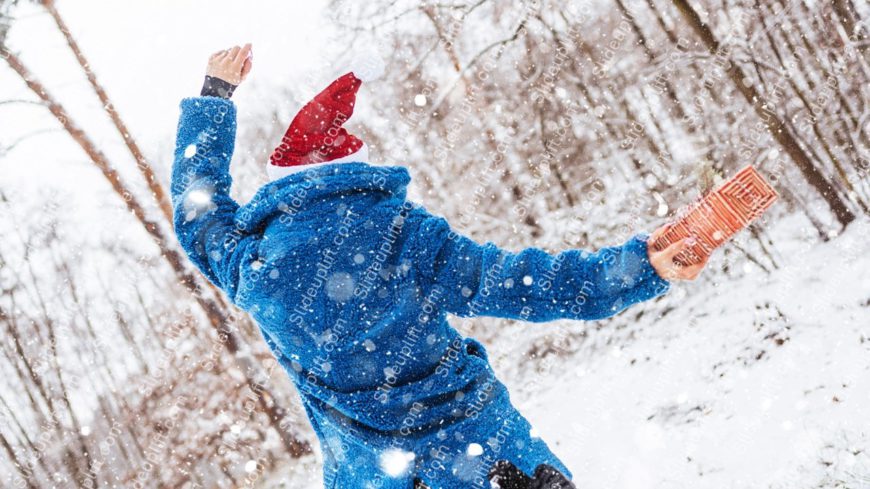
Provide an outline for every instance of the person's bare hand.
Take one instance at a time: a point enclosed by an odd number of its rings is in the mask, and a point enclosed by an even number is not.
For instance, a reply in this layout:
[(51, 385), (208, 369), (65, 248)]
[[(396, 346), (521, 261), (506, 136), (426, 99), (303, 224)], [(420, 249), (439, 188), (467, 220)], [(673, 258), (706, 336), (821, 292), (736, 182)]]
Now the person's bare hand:
[(235, 46), (231, 48), (214, 53), (210, 56), (207, 67), (207, 75), (223, 80), (234, 85), (239, 85), (246, 78), (252, 67), (252, 61), (253, 57), (251, 43), (247, 43), (243, 47)]
[[(652, 245), (663, 233), (667, 231), (669, 223), (656, 229), (648, 239), (648, 256), (650, 262), (660, 277), (668, 281), (679, 280), (694, 280), (698, 276), (705, 266), (710, 257), (703, 257), (699, 263), (688, 265), (683, 265), (675, 261), (674, 257), (691, 247), (694, 238), (688, 237), (674, 243), (659, 251), (653, 249)], [(687, 256), (692, 251), (687, 251)]]

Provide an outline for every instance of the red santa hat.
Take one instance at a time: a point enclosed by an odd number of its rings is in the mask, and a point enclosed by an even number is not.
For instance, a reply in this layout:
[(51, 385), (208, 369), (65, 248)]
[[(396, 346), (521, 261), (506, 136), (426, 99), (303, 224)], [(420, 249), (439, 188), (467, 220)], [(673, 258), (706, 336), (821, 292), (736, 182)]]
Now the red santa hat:
[(358, 138), (347, 131), (342, 125), (352, 116), (357, 92), (363, 81), (352, 71), (338, 78), (303, 107), (292, 121), (280, 143), (271, 154), (267, 172), (272, 181), (296, 172), (310, 168), (314, 165), (357, 161), (365, 162), (369, 159), (366, 145)]

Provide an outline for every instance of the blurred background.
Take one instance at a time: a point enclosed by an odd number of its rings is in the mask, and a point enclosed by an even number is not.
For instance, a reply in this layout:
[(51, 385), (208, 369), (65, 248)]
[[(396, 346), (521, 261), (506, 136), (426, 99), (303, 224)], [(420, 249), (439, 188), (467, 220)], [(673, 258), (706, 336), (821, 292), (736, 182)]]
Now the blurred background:
[(450, 319), (461, 332), (481, 338), (516, 404), (574, 473), (578, 488), (870, 488), (870, 169), (870, 6), (866, 0), (546, 0), (234, 2), (152, 1), (0, 1), (0, 487), (76, 487), (321, 487), (317, 443), (292, 386), (248, 317), (236, 309), (190, 265), (173, 236), (167, 192), (181, 98), (198, 95), (209, 54), (225, 47), (253, 42), (254, 71), (232, 97), (240, 113), (231, 194), (244, 204), (266, 180), (265, 164), (293, 115), (307, 100), (360, 59), (378, 55), (387, 62), (384, 75), (363, 85), (349, 129), (369, 144), (373, 161), (408, 166), (412, 176), (409, 197), (448, 219), (463, 234), (513, 250), (535, 245), (554, 253), (569, 248), (598, 249), (661, 226), (685, 205), (750, 163), (776, 187), (781, 199), (759, 220), (716, 253), (702, 277), (605, 321), (532, 324), (488, 318)]

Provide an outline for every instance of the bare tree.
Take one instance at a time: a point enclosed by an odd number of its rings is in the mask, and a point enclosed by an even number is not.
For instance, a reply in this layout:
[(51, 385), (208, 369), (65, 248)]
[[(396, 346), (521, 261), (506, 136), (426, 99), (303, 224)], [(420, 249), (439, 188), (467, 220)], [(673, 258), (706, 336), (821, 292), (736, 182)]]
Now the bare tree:
[[(743, 82), (748, 76), (736, 61), (725, 54), (726, 73), (736, 89), (743, 95), (759, 117), (767, 121), (765, 126), (771, 135), (783, 148), (804, 176), (808, 184), (814, 188), (825, 201), (842, 226), (846, 226), (856, 218), (854, 214), (839, 194), (837, 189), (824, 174), (820, 172), (815, 164), (802, 148), (789, 127), (778, 115), (766, 110), (764, 103), (765, 97), (752, 86)], [(688, 24), (696, 33), (712, 55), (723, 55), (722, 46), (710, 29), (701, 19), (696, 10), (685, 0), (673, 0), (674, 5), (683, 15)]]

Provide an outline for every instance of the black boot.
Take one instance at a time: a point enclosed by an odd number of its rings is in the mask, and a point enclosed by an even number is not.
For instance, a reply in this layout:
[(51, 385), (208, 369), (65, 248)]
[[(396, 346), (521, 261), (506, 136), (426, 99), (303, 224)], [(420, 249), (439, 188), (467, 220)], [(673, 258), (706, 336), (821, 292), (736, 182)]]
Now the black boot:
[(576, 489), (575, 485), (570, 481), (557, 469), (547, 464), (538, 465), (532, 479), (508, 460), (499, 460), (493, 466), (488, 475), (493, 489)]
[(490, 470), (488, 476), (493, 489), (529, 489), (532, 479), (525, 474), (521, 470), (508, 460), (498, 460)]
[(528, 489), (576, 489), (576, 486), (570, 481), (557, 469), (547, 464), (540, 464), (535, 471), (535, 477)]

